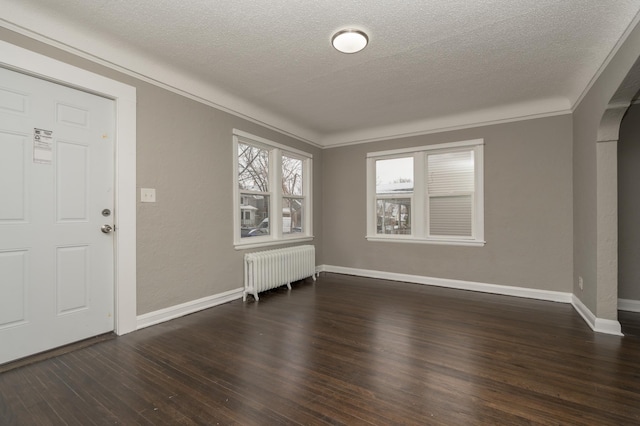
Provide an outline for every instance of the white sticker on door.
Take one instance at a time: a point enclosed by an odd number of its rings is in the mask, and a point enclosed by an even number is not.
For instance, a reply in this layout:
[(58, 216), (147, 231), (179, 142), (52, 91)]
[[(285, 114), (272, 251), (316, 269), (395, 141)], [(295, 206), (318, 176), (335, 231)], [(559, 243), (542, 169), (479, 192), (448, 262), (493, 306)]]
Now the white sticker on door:
[(33, 162), (41, 164), (52, 164), (53, 154), (52, 131), (35, 128), (34, 129)]

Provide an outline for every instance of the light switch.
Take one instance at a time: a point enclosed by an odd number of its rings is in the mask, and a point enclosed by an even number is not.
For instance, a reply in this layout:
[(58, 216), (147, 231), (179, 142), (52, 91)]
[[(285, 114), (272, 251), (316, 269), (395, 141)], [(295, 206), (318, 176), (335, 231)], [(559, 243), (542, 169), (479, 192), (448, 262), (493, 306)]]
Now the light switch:
[(156, 192), (154, 188), (141, 188), (141, 202), (145, 202), (152, 203), (156, 202)]

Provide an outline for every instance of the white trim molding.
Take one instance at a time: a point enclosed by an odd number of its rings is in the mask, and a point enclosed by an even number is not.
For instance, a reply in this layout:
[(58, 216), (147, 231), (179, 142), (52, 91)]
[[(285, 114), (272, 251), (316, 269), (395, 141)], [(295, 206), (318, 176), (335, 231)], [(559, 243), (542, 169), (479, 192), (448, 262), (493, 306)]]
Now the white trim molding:
[(622, 310), (623, 311), (640, 313), (640, 300), (622, 299), (618, 299), (618, 310)]
[(619, 321), (615, 320), (609, 320), (596, 317), (586, 305), (578, 298), (573, 294), (571, 303), (574, 308), (591, 328), (593, 331), (601, 333), (622, 336), (621, 327)]
[(141, 329), (174, 319), (203, 310), (236, 300), (242, 298), (244, 288), (240, 288), (202, 298), (166, 308), (137, 316), (137, 328)]
[(70, 87), (103, 96), (114, 100), (116, 111), (115, 166), (115, 209), (114, 222), (116, 231), (114, 235), (115, 255), (115, 285), (114, 289), (115, 307), (114, 330), (120, 335), (136, 330), (136, 140), (136, 88), (73, 66), (0, 40), (0, 66)]
[(536, 119), (572, 114), (570, 99), (558, 97), (517, 104), (503, 105), (498, 107), (466, 113), (456, 114), (404, 123), (325, 135), (318, 142), (324, 149), (328, 149), (394, 139), (448, 132)]
[(319, 272), (327, 272), (381, 279), (442, 287), (511, 296), (548, 301), (567, 303), (571, 303), (572, 298), (572, 294), (568, 293), (527, 288), (492, 284), (459, 280), (429, 277), (380, 271), (359, 269), (338, 266), (326, 265), (322, 265), (318, 267)]
[[(352, 268), (329, 265), (319, 265), (316, 272), (326, 272), (404, 282), (488, 293), (548, 301), (571, 304), (593, 331), (601, 333), (622, 336), (621, 327), (619, 321), (598, 318), (572, 293), (509, 286), (450, 279), (438, 278), (379, 271)], [(640, 301), (627, 301), (634, 302), (633, 306), (640, 311)], [(622, 306), (630, 306), (623, 303)]]

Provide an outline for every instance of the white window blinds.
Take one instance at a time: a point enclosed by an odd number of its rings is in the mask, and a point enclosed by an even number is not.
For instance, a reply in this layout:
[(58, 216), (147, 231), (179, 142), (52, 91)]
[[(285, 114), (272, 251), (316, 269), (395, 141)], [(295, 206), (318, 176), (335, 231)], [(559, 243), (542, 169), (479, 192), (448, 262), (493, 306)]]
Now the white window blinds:
[(473, 233), (473, 211), (475, 183), (474, 160), (474, 150), (469, 150), (451, 152), (427, 154), (427, 191), (428, 225), (429, 235), (436, 236), (471, 237)]

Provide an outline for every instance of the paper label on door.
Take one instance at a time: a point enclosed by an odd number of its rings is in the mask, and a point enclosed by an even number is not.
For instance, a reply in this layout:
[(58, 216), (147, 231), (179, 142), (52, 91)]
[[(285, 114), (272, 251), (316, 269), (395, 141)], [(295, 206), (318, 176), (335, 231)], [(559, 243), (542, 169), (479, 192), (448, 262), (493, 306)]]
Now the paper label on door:
[(53, 154), (52, 131), (34, 128), (33, 162), (41, 164), (52, 164)]

